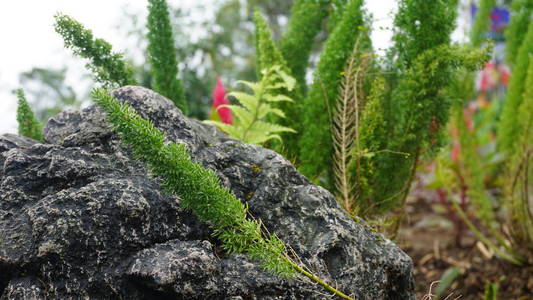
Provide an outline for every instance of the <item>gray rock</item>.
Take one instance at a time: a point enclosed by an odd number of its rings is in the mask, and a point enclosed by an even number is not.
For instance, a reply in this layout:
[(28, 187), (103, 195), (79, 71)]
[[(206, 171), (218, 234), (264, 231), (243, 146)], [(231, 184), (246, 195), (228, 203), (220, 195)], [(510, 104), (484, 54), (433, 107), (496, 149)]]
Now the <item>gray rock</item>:
[[(219, 242), (210, 236), (210, 228), (179, 207), (180, 197), (163, 194), (160, 190), (159, 179), (149, 176), (143, 163), (132, 159), (129, 151), (109, 128), (104, 116), (97, 107), (92, 106), (81, 111), (66, 110), (50, 120), (44, 129), (46, 144), (10, 134), (0, 136), (0, 291), (1, 299), (318, 299), (329, 297), (322, 288), (302, 277), (295, 280), (286, 280), (262, 271), (257, 263), (240, 254), (227, 255), (221, 249)], [(411, 259), (391, 242), (359, 223), (351, 220), (339, 207), (329, 192), (312, 184), (281, 156), (270, 150), (245, 144), (227, 137), (212, 127), (187, 118), (167, 99), (147, 89), (129, 86), (113, 91), (114, 96), (130, 105), (166, 133), (168, 141), (185, 143), (190, 150), (192, 158), (216, 172), (224, 185), (231, 189), (239, 199), (248, 203), (251, 214), (287, 243), (310, 270), (346, 293), (360, 299), (415, 299)]]

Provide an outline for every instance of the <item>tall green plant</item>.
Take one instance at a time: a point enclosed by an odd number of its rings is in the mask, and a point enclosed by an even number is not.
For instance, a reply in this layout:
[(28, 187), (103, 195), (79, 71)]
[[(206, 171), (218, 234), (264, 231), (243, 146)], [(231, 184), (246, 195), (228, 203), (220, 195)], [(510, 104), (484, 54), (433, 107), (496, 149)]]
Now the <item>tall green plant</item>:
[(533, 209), (531, 195), (531, 190), (533, 187), (533, 55), (530, 55), (529, 65), (525, 85), (525, 91), (523, 95), (523, 100), (518, 111), (517, 122), (517, 129), (518, 131), (515, 150), (509, 160), (504, 185), (506, 202), (509, 208), (510, 214), (510, 220), (512, 235), (516, 250), (526, 255), (533, 253)]
[(166, 192), (179, 195), (181, 199), (180, 204), (189, 210), (201, 221), (208, 223), (213, 230), (213, 235), (222, 242), (222, 247), (229, 253), (246, 253), (253, 259), (261, 261), (261, 266), (266, 270), (274, 273), (283, 277), (294, 277), (298, 272), (323, 286), (329, 291), (345, 299), (352, 299), (341, 292), (335, 289), (314, 275), (306, 271), (289, 258), (284, 243), (274, 235), (265, 233), (260, 221), (249, 219), (247, 207), (230, 191), (221, 185), (219, 179), (214, 171), (203, 167), (198, 163), (191, 160), (186, 145), (173, 143), (165, 143), (163, 132), (155, 128), (151, 122), (143, 119), (127, 104), (121, 104), (104, 90), (98, 89), (93, 91), (93, 99), (107, 114), (107, 118), (124, 143), (132, 148), (135, 157), (147, 163), (150, 171), (162, 179), (161, 185)]
[(476, 17), (472, 26), (470, 39), (471, 43), (475, 46), (479, 46), (483, 42), (490, 27), (491, 20), (490, 17), (492, 10), (496, 4), (496, 0), (481, 0), (479, 3), (479, 7), (476, 13)]
[[(369, 132), (361, 132), (362, 140), (370, 144), (362, 144), (362, 148), (377, 154), (362, 158), (363, 181), (368, 187), (359, 191), (358, 206), (368, 214), (383, 213), (394, 207), (403, 206), (402, 202), (409, 190), (410, 185), (419, 157), (422, 153), (430, 153), (435, 151), (441, 143), (442, 128), (448, 121), (450, 107), (453, 99), (446, 91), (457, 68), (464, 67), (471, 70), (480, 68), (488, 58), (487, 50), (473, 50), (469, 48), (453, 47), (444, 45), (429, 50), (418, 56), (409, 69), (403, 75), (392, 95), (394, 100), (398, 102), (398, 109), (403, 109), (393, 127), (394, 132), (383, 135), (382, 131), (376, 131), (375, 128), (385, 127), (390, 120), (383, 120), (383, 124), (375, 124), (368, 129), (375, 129)], [(382, 147), (386, 145), (385, 149), (376, 149), (374, 145)]]
[(288, 66), (298, 83), (301, 94), (305, 94), (307, 85), (305, 78), (307, 69), (315, 38), (322, 28), (322, 23), (327, 15), (327, 8), (330, 1), (322, 0), (295, 0), (291, 12), (291, 16), (285, 32), (280, 43), (280, 50), (288, 64)]
[(448, 119), (451, 99), (446, 93), (457, 67), (478, 68), (486, 58), (486, 53), (457, 47), (449, 47), (450, 35), (454, 28), (457, 0), (426, 1), (422, 0), (402, 0), (399, 5), (399, 9), (394, 22), (396, 27), (393, 39), (395, 43), (392, 53), (395, 75), (389, 76), (391, 89), (378, 106), (385, 118), (374, 118), (382, 124), (364, 125), (361, 132), (362, 148), (377, 154), (364, 157), (361, 161), (360, 175), (363, 183), (357, 193), (359, 209), (368, 214), (380, 214), (398, 206), (402, 207), (409, 188), (420, 155), (425, 152), (430, 152), (438, 148), (441, 138), (441, 132)]
[(147, 23), (148, 33), (148, 56), (151, 66), (151, 70), (153, 78), (153, 84), (154, 90), (172, 100), (183, 113), (187, 115), (187, 103), (182, 82), (177, 78), (178, 74), (178, 69), (177, 62), (171, 23), (170, 22), (167, 4), (165, 0), (149, 0), (148, 10), (149, 10)]
[(511, 65), (515, 62), (520, 47), (528, 30), (528, 27), (531, 22), (533, 15), (533, 1), (527, 0), (513, 0), (511, 4), (511, 19), (505, 31), (506, 49), (506, 59)]
[(513, 68), (512, 69), (512, 75), (510, 79), (508, 92), (498, 128), (498, 140), (500, 150), (504, 151), (507, 155), (512, 156), (515, 149), (516, 142), (518, 138), (518, 123), (516, 119), (519, 114), (519, 108), (523, 101), (523, 95), (526, 85), (527, 69), (529, 64), (530, 56), (533, 55), (533, 22), (530, 21), (527, 32), (519, 49), (517, 57)]
[(42, 133), (42, 126), (39, 121), (35, 118), (34, 114), (29, 105), (25, 97), (24, 91), (21, 89), (17, 89), (16, 92), (18, 100), (17, 114), (18, 130), (18, 135), (24, 136), (40, 141), (44, 141)]
[[(255, 13), (256, 37), (256, 66), (262, 69), (258, 69), (258, 77), (262, 79), (264, 71), (275, 67), (287, 77), (293, 77), (285, 59), (274, 43), (271, 33), (266, 21), (257, 10)], [(273, 123), (279, 124), (284, 127), (291, 128), (297, 131), (301, 130), (299, 107), (300, 107), (298, 102), (301, 98), (298, 84), (296, 80), (290, 90), (286, 86), (282, 86), (272, 89), (269, 93), (281, 95), (286, 95), (295, 101), (280, 101), (272, 103), (273, 107), (283, 112), (283, 116), (272, 114), (268, 119)], [(291, 131), (280, 131), (280, 139), (284, 140), (283, 144), (276, 141), (271, 142), (269, 147), (284, 155), (291, 160), (295, 160), (297, 155), (297, 139)]]
[(72, 49), (74, 54), (90, 60), (86, 67), (91, 70), (95, 76), (97, 81), (101, 83), (105, 86), (120, 86), (137, 84), (133, 76), (133, 69), (124, 60), (122, 54), (112, 52), (112, 46), (104, 40), (99, 38), (95, 39), (91, 31), (84, 28), (84, 26), (69, 16), (58, 13), (55, 17), (55, 31), (62, 36), (66, 47)]
[[(331, 188), (333, 184), (332, 160), (334, 151), (331, 134), (332, 114), (338, 97), (340, 84), (342, 77), (342, 72), (351, 54), (357, 38), (361, 32), (366, 30), (366, 25), (362, 0), (352, 0), (347, 4), (342, 18), (325, 43), (320, 59), (314, 74), (314, 81), (308, 95), (302, 103), (303, 131), (299, 142), (300, 154), (299, 158), (301, 163), (300, 170), (303, 174), (312, 179), (320, 179), (326, 187)], [(364, 33), (361, 42), (361, 49), (371, 49), (371, 43), (368, 34)]]

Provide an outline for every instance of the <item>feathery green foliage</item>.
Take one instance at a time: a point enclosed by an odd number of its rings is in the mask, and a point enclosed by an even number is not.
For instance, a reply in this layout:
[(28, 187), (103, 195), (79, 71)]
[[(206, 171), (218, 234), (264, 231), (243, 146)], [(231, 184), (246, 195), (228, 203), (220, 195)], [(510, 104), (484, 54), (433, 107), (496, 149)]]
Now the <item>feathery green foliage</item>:
[(371, 42), (366, 32), (362, 0), (351, 0), (346, 7), (342, 19), (331, 34), (325, 43), (324, 48), (320, 56), (320, 60), (315, 71), (313, 84), (308, 95), (302, 104), (303, 124), (304, 131), (299, 142), (301, 167), (300, 171), (309, 178), (317, 179), (321, 176), (325, 176), (323, 184), (327, 187), (331, 187), (333, 183), (332, 162), (334, 150), (331, 134), (332, 115), (338, 96), (340, 83), (342, 79), (342, 72), (351, 54), (358, 36), (362, 33), (361, 44), (361, 50), (370, 49)]
[[(398, 120), (394, 127), (394, 135), (365, 136), (363, 140), (370, 141), (371, 145), (363, 144), (362, 148), (377, 154), (367, 158), (366, 163), (372, 165), (371, 170), (366, 171), (364, 182), (369, 186), (368, 190), (360, 190), (359, 195), (359, 206), (366, 208), (368, 213), (382, 213), (398, 205), (398, 200), (402, 198), (408, 190), (418, 158), (422, 151), (434, 152), (440, 146), (442, 139), (442, 128), (447, 123), (452, 100), (446, 91), (453, 78), (453, 71), (461, 66), (472, 70), (480, 68), (489, 57), (487, 50), (463, 48), (455, 46), (442, 45), (419, 55), (402, 77), (393, 93), (393, 98), (404, 111), (398, 111)], [(387, 145), (385, 149), (375, 149), (372, 145), (382, 146)], [(373, 128), (379, 128), (382, 124), (375, 124)]]
[(131, 146), (135, 157), (147, 163), (151, 172), (162, 178), (162, 186), (166, 192), (180, 195), (183, 207), (192, 211), (198, 219), (209, 224), (214, 230), (213, 235), (222, 241), (224, 249), (230, 253), (248, 253), (252, 258), (261, 260), (264, 268), (282, 276), (294, 276), (293, 267), (284, 260), (285, 248), (283, 242), (273, 235), (264, 236), (261, 227), (260, 222), (247, 219), (247, 208), (235, 195), (221, 185), (219, 179), (212, 170), (204, 168), (198, 163), (191, 161), (186, 145), (173, 143), (165, 144), (164, 139), (164, 134), (153, 126), (152, 122), (142, 119), (128, 104), (121, 104), (102, 89), (95, 89), (92, 95), (93, 99), (107, 114), (108, 119), (126, 145)]
[(416, 59), (421, 54), (425, 51), (444, 44), (449, 44), (450, 40), (450, 34), (455, 29), (455, 24), (457, 5), (457, 0), (436, 0), (432, 1), (420, 0), (400, 0), (399, 7), (394, 21), (395, 29), (393, 40), (395, 44), (393, 49), (397, 59), (397, 65), (402, 70), (407, 70)]
[(172, 100), (183, 113), (187, 115), (187, 103), (182, 82), (177, 78), (178, 72), (178, 68), (171, 23), (170, 22), (167, 4), (165, 0), (149, 0), (149, 11), (147, 23), (148, 33), (148, 56), (153, 77), (153, 84), (154, 90)]
[(491, 21), (490, 16), (492, 10), (496, 4), (496, 0), (481, 0), (479, 3), (479, 7), (476, 14), (475, 20), (472, 27), (471, 32), (470, 40), (473, 46), (478, 46), (482, 44), (483, 40), (485, 40), (486, 34), (490, 28)]
[[(287, 63), (283, 56), (279, 50), (276, 46), (271, 36), (272, 34), (268, 26), (267, 22), (260, 12), (256, 10), (254, 16), (256, 32), (256, 63), (257, 77), (260, 79), (262, 76), (262, 71), (266, 69), (270, 68), (276, 65), (281, 67), (283, 69), (287, 69)], [(283, 70), (286, 72), (289, 70)]]
[(55, 31), (62, 36), (66, 47), (73, 50), (74, 54), (90, 60), (86, 67), (94, 73), (97, 81), (107, 86), (117, 86), (134, 85), (136, 83), (133, 77), (133, 70), (124, 60), (122, 54), (112, 52), (112, 47), (109, 43), (102, 39), (94, 39), (91, 30), (85, 29), (83, 25), (67, 15), (59, 14), (55, 16)]
[(460, 48), (449, 46), (450, 35), (454, 28), (457, 0), (439, 0), (435, 1), (413, 0), (404, 0), (399, 3), (399, 9), (394, 22), (396, 26), (393, 38), (395, 45), (392, 51), (396, 73), (390, 80), (391, 91), (377, 103), (370, 107), (384, 117), (372, 116), (369, 110), (365, 118), (375, 124), (363, 124), (361, 130), (361, 148), (372, 154), (362, 158), (359, 177), (361, 183), (357, 191), (358, 212), (370, 215), (383, 213), (401, 204), (400, 200), (405, 199), (420, 154), (427, 150), (437, 149), (440, 144), (441, 128), (447, 123), (451, 101), (446, 92), (453, 77), (453, 73), (458, 67), (477, 68), (488, 58), (486, 52)]
[(293, 129), (266, 121), (271, 113), (281, 118), (285, 118), (285, 113), (281, 110), (272, 106), (271, 104), (282, 102), (292, 102), (291, 98), (285, 95), (278, 93), (279, 89), (293, 90), (296, 84), (295, 80), (283, 71), (280, 66), (276, 66), (263, 70), (260, 83), (255, 83), (244, 81), (239, 82), (247, 86), (253, 91), (253, 95), (241, 92), (232, 92), (227, 95), (234, 96), (242, 106), (236, 105), (227, 105), (221, 106), (230, 108), (234, 115), (235, 119), (233, 124), (227, 124), (216, 121), (203, 121), (206, 123), (216, 125), (231, 136), (239, 139), (246, 143), (255, 144), (259, 145), (273, 139), (282, 140), (278, 133), (287, 132), (295, 132)]
[(322, 27), (322, 23), (327, 14), (327, 8), (330, 1), (322, 0), (295, 0), (291, 12), (291, 16), (285, 32), (280, 43), (280, 50), (288, 64), (289, 69), (297, 81), (301, 94), (305, 94), (306, 84), (305, 76), (314, 42), (314, 38), (320, 31)]
[(21, 89), (17, 89), (16, 92), (18, 100), (17, 114), (18, 130), (18, 134), (22, 136), (28, 137), (40, 141), (44, 141), (42, 133), (42, 126), (39, 122), (35, 117), (33, 112), (30, 107), (25, 97), (24, 91)]
[(247, 207), (229, 190), (220, 184), (220, 180), (213, 170), (205, 168), (198, 163), (191, 160), (186, 145), (173, 143), (164, 144), (164, 133), (154, 127), (151, 122), (140, 117), (135, 110), (125, 103), (121, 104), (103, 89), (95, 89), (92, 94), (93, 99), (107, 114), (107, 118), (124, 143), (132, 148), (133, 154), (137, 159), (146, 162), (152, 174), (159, 176), (162, 180), (161, 186), (168, 193), (179, 195), (181, 199), (180, 203), (186, 209), (190, 210), (200, 221), (208, 223), (213, 230), (213, 235), (222, 242), (222, 247), (229, 253), (246, 253), (253, 259), (261, 261), (261, 266), (266, 270), (282, 277), (290, 278), (295, 277), (298, 272), (321, 285), (329, 291), (344, 299), (353, 299), (332, 287), (314, 275), (306, 271), (288, 257), (285, 245), (276, 235), (265, 232), (260, 221), (247, 219), (248, 212)]
[(511, 19), (505, 31), (506, 49), (506, 59), (511, 65), (515, 62), (520, 47), (528, 30), (528, 25), (532, 22), (533, 14), (533, 1), (529, 0), (513, 0), (511, 4)]
[(531, 203), (531, 190), (533, 186), (533, 54), (530, 59), (523, 100), (518, 111), (518, 115), (516, 119), (518, 131), (515, 150), (509, 160), (507, 167), (507, 173), (504, 184), (506, 201), (511, 215), (510, 226), (516, 250), (521, 252), (526, 255), (533, 252), (533, 219)]
[(498, 129), (498, 140), (500, 150), (504, 151), (507, 155), (512, 156), (514, 151), (519, 132), (518, 127), (518, 123), (516, 119), (518, 115), (519, 108), (523, 101), (523, 95), (526, 85), (527, 70), (530, 62), (530, 58), (533, 54), (533, 22), (530, 21), (527, 32), (518, 51), (518, 55), (512, 70), (512, 75), (510, 79), (508, 91), (501, 117)]

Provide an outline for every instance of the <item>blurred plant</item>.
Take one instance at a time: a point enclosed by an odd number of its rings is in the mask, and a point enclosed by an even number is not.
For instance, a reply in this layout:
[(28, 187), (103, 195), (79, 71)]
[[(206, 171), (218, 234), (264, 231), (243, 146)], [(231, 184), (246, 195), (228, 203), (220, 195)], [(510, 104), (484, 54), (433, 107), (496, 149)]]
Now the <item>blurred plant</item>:
[(527, 85), (526, 82), (527, 73), (530, 57), (533, 53), (533, 22), (529, 22), (528, 28), (517, 54), (516, 61), (512, 68), (512, 75), (510, 79), (508, 92), (503, 109), (500, 122), (498, 129), (498, 144), (499, 148), (506, 156), (512, 156), (516, 150), (515, 147), (520, 132), (519, 128), (519, 122), (516, 120), (519, 115), (519, 109), (524, 100), (524, 92)]
[(56, 32), (62, 36), (66, 47), (72, 49), (74, 54), (91, 61), (86, 65), (88, 69), (92, 71), (95, 76), (96, 80), (106, 86), (115, 86), (134, 85), (136, 82), (133, 77), (133, 69), (124, 60), (122, 54), (112, 52), (112, 47), (109, 43), (102, 39), (94, 39), (91, 31), (84, 28), (83, 25), (67, 15), (57, 14), (55, 17), (56, 22), (55, 27)]
[(476, 13), (476, 17), (472, 26), (470, 40), (473, 45), (480, 45), (486, 37), (486, 33), (488, 32), (491, 22), (490, 16), (493, 9), (496, 5), (496, 0), (480, 0), (479, 3), (479, 8)]
[(513, 0), (511, 3), (511, 17), (509, 25), (505, 31), (506, 49), (506, 59), (510, 65), (513, 65), (516, 59), (520, 47), (528, 31), (528, 27), (531, 22), (531, 17), (533, 13), (533, 2), (529, 0)]
[(285, 33), (282, 37), (279, 48), (283, 56), (287, 62), (288, 67), (298, 83), (299, 94), (305, 95), (307, 89), (306, 78), (306, 72), (309, 64), (309, 60), (313, 50), (314, 40), (322, 28), (322, 24), (327, 15), (329, 5), (331, 1), (327, 0), (295, 0), (290, 14), (291, 16), (286, 27)]
[[(498, 148), (492, 138), (498, 107), (497, 103), (493, 103), (487, 107), (481, 109), (475, 122), (471, 110), (463, 108), (463, 101), (472, 98), (473, 94), (467, 84), (473, 85), (473, 73), (467, 73), (457, 79), (454, 93), (462, 100), (454, 107), (454, 146), (452, 150), (452, 161), (440, 160), (437, 165), (437, 173), (452, 173), (448, 175), (437, 175), (437, 179), (442, 181), (439, 188), (446, 190), (444, 198), (450, 197), (454, 210), (482, 243), (503, 259), (518, 265), (525, 264), (533, 248), (533, 213), (531, 209), (530, 196), (527, 192), (531, 184), (531, 172), (528, 168), (531, 161), (531, 142), (533, 138), (531, 131), (533, 112), (533, 90), (529, 92), (528, 87), (533, 85), (533, 67), (529, 60), (532, 50), (533, 26), (529, 26), (514, 67), (502, 118), (498, 128)], [(491, 196), (488, 190), (491, 184), (498, 180), (503, 182), (503, 206)], [(501, 220), (497, 217), (497, 211), (507, 209), (508, 218)], [(471, 43), (475, 46), (479, 46), (481, 39), (473, 34)], [(454, 199), (455, 191), (459, 191), (459, 202)], [(470, 218), (479, 219), (479, 228)], [(468, 215), (469, 207), (471, 203), (473, 215)], [(528, 66), (532, 69), (530, 78), (527, 74)], [(506, 176), (498, 175), (502, 167)], [(483, 28), (477, 28), (479, 36)], [(511, 131), (514, 136), (507, 136)], [(513, 41), (508, 45), (514, 47)], [(518, 24), (511, 20), (511, 24)]]
[(286, 117), (282, 110), (272, 107), (271, 103), (276, 103), (282, 101), (293, 102), (287, 95), (276, 93), (281, 87), (289, 91), (293, 90), (295, 86), (295, 80), (283, 71), (280, 66), (275, 66), (264, 70), (263, 69), (261, 82), (256, 83), (245, 81), (238, 81), (247, 86), (253, 91), (253, 95), (241, 92), (232, 92), (227, 95), (235, 97), (241, 105), (222, 105), (221, 107), (229, 108), (235, 116), (234, 124), (228, 124), (216, 121), (203, 121), (206, 123), (215, 125), (231, 136), (239, 139), (246, 143), (255, 144), (262, 144), (272, 139), (282, 140), (278, 133), (283, 132), (295, 132), (293, 129), (276, 124), (267, 121), (269, 114), (274, 114), (281, 118)]
[(18, 134), (22, 136), (28, 137), (42, 142), (44, 139), (42, 133), (42, 125), (37, 120), (34, 115), (25, 97), (23, 89), (17, 89), (16, 92), (18, 100), (17, 116), (18, 128)]
[(233, 124), (231, 110), (227, 107), (223, 106), (230, 104), (226, 96), (226, 91), (223, 85), (221, 78), (217, 76), (216, 81), (216, 86), (213, 92), (213, 96), (212, 107), (209, 119), (215, 121), (220, 121), (226, 124)]
[(19, 82), (29, 96), (30, 104), (34, 112), (36, 117), (39, 121), (44, 123), (50, 118), (66, 108), (70, 108), (77, 109), (81, 104), (81, 100), (71, 86), (67, 85), (65, 81), (67, 70), (66, 68), (58, 69), (33, 68), (29, 71), (19, 74)]
[(172, 100), (179, 109), (186, 115), (188, 111), (182, 82), (177, 78), (178, 74), (178, 68), (172, 30), (172, 26), (169, 19), (169, 14), (167, 4), (165, 0), (149, 0), (148, 10), (149, 10), (147, 23), (148, 33), (148, 55), (149, 61), (152, 67), (151, 70), (153, 81), (153, 87), (155, 91)]

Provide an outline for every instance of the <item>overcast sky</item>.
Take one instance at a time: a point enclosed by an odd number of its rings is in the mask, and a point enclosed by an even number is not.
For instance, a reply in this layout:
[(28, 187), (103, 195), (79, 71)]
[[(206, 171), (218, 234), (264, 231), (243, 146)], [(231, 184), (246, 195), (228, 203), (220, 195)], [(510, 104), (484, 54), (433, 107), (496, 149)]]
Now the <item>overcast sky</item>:
[[(62, 39), (53, 29), (54, 15), (58, 12), (70, 15), (92, 30), (95, 36), (103, 38), (111, 43), (116, 51), (123, 51), (130, 48), (134, 45), (133, 41), (128, 41), (123, 32), (118, 32), (117, 27), (121, 21), (126, 20), (124, 11), (137, 12), (141, 14), (143, 21), (145, 14), (146, 0), (45, 0), (0, 0), (0, 133), (15, 133), (17, 125), (15, 117), (16, 109), (16, 98), (10, 91), (19, 87), (18, 76), (21, 72), (27, 71), (34, 67), (51, 68), (69, 67), (68, 82), (75, 86), (85, 72), (83, 60), (72, 56), (70, 50), (64, 49)], [(379, 29), (379, 27), (390, 27), (392, 19), (391, 11), (396, 5), (394, 0), (373, 0), (366, 1), (368, 10), (373, 13), (376, 20), (373, 33), (374, 47), (379, 48), (387, 48), (391, 35), (388, 30)], [(176, 7), (201, 2), (208, 3), (216, 0), (169, 0), (169, 5)], [(136, 53), (130, 49), (129, 53)]]

